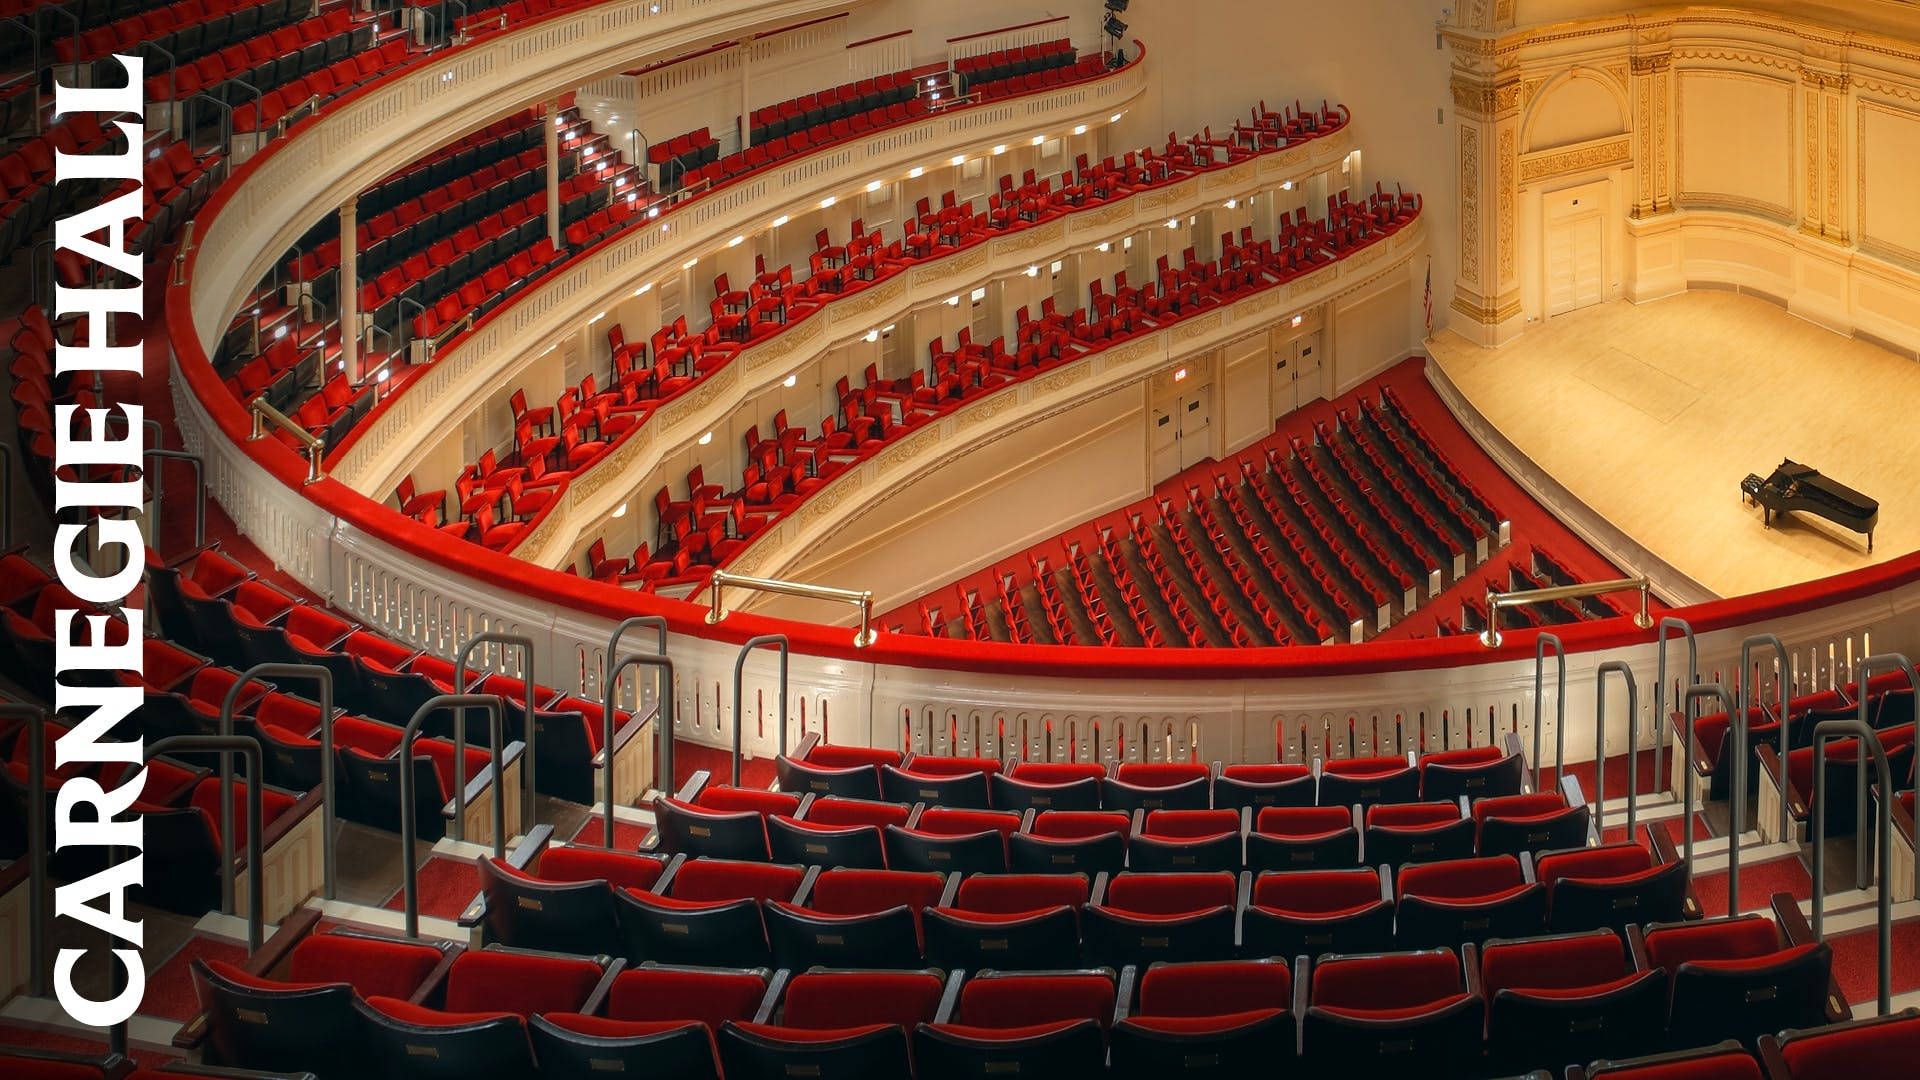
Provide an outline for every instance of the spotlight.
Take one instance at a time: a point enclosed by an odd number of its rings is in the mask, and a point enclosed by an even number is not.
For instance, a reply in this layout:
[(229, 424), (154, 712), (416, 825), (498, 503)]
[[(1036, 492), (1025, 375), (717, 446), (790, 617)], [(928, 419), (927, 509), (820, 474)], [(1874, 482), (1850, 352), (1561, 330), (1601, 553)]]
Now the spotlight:
[(1105, 8), (1112, 12), (1124, 12), (1129, 7), (1129, 0), (1105, 0)]
[(1118, 39), (1124, 37), (1128, 29), (1128, 25), (1110, 13), (1105, 20), (1103, 28), (1107, 36)]

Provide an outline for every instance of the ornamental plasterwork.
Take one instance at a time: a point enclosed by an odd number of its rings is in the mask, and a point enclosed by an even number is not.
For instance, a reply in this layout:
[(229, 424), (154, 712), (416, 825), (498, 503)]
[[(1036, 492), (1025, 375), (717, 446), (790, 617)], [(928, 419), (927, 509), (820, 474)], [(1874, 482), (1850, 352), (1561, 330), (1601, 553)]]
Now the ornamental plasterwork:
[[(1089, 213), (1075, 215), (1071, 220), (1073, 233), (1092, 231), (1130, 218), (1135, 211), (1131, 205), (1122, 202), (1110, 204)], [(936, 272), (933, 277), (944, 276), (944, 272)]]
[(995, 253), (1004, 254), (1025, 251), (1041, 245), (1053, 243), (1063, 240), (1065, 236), (1065, 226), (1063, 221), (1057, 220), (1051, 224), (1039, 228), (1029, 229), (1011, 236), (993, 241)]
[(867, 291), (865, 295), (848, 300), (839, 301), (831, 308), (833, 320), (839, 322), (861, 315), (887, 304), (897, 302), (906, 292), (906, 280), (896, 277), (889, 283)]
[(1222, 325), (1222, 315), (1217, 311), (1208, 315), (1182, 321), (1174, 326), (1171, 339), (1176, 343), (1187, 341), (1214, 332)]
[[(1795, 215), (1791, 207), (1727, 193), (1685, 191), (1684, 140), (1676, 140), (1674, 147), (1675, 171), (1683, 188), (1675, 194), (1674, 201), (1693, 205), (1733, 207), (1791, 223)], [(1779, 86), (1783, 80), (1759, 73), (1713, 69), (1691, 69), (1679, 73), (1691, 78), (1707, 78), (1727, 80), (1744, 80)], [(1794, 185), (1794, 167), (1790, 156), (1795, 136), (1796, 113), (1790, 104), (1784, 111), (1786, 145), (1789, 149), (1785, 187), (1791, 200)], [(1684, 132), (1683, 116), (1685, 95), (1680, 90), (1684, 84), (1677, 79), (1672, 109), (1674, 125)]]
[(1244, 183), (1254, 178), (1254, 165), (1249, 160), (1219, 173), (1207, 174), (1202, 179), (1204, 188), (1214, 189)]
[(814, 318), (801, 328), (775, 335), (768, 341), (747, 351), (745, 356), (749, 370), (756, 369), (783, 358), (801, 348), (812, 344), (825, 334), (824, 323)]
[(1460, 276), (1463, 281), (1476, 283), (1480, 280), (1479, 259), (1479, 181), (1478, 130), (1470, 124), (1461, 124), (1459, 178), (1461, 195), (1460, 222)]
[(1498, 209), (1497, 238), (1499, 257), (1499, 280), (1503, 282), (1511, 279), (1515, 271), (1515, 174), (1516, 134), (1512, 124), (1501, 125), (1498, 136), (1497, 179), (1497, 205)]
[(1043, 376), (1036, 381), (1036, 394), (1052, 394), (1091, 376), (1091, 367), (1087, 365), (1070, 364), (1061, 369)]
[[(919, 287), (934, 283), (948, 276), (976, 269), (985, 265), (989, 257), (987, 245), (982, 244), (955, 256), (951, 256), (937, 264), (916, 269), (913, 280), (914, 287)], [(1132, 212), (1131, 208), (1124, 206), (1119, 207), (1123, 216)]]
[(1521, 159), (1519, 166), (1519, 182), (1524, 185), (1543, 178), (1628, 162), (1631, 157), (1631, 145), (1628, 136), (1620, 137), (1558, 153), (1537, 154)]

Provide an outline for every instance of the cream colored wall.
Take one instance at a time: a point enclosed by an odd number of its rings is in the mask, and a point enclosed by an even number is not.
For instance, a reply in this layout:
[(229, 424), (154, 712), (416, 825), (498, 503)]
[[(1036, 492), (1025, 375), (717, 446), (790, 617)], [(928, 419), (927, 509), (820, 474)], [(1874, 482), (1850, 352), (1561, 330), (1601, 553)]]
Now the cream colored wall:
[[(1650, 7), (1628, 14), (1578, 0), (1519, 3), (1515, 30), (1493, 38), (1457, 35), (1455, 52), (1492, 87), (1485, 101), (1498, 115), (1517, 118), (1513, 158), (1487, 153), (1477, 163), (1480, 182), (1493, 192), (1511, 182), (1511, 199), (1492, 199), (1476, 234), (1484, 251), (1513, 259), (1524, 324), (1536, 325), (1546, 314), (1546, 229), (1573, 197), (1602, 208), (1605, 296), (1649, 299), (1701, 285), (1730, 285), (1771, 298), (1797, 314), (1843, 333), (1864, 333), (1900, 351), (1920, 351), (1920, 204), (1911, 198), (1911, 178), (1920, 163), (1920, 13), (1912, 5), (1745, 2), (1736, 7)], [(1504, 331), (1469, 336), (1504, 340)]]

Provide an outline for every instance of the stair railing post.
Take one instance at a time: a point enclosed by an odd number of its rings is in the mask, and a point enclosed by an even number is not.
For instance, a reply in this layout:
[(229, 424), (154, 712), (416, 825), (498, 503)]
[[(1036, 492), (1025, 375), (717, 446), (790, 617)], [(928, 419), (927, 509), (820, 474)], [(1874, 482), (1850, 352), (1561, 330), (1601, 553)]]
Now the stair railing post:
[[(1732, 695), (1720, 683), (1704, 683), (1688, 687), (1682, 694), (1682, 703), (1686, 719), (1686, 743), (1688, 758), (1684, 772), (1685, 815), (1683, 819), (1684, 850), (1683, 859), (1687, 864), (1689, 877), (1693, 872), (1693, 843), (1692, 798), (1695, 778), (1691, 760), (1695, 741), (1695, 716), (1693, 705), (1696, 700), (1710, 697), (1716, 699), (1731, 719), (1736, 703)], [(1738, 913), (1739, 839), (1738, 822), (1744, 814), (1745, 786), (1736, 784), (1733, 791), (1733, 808), (1736, 825), (1729, 837), (1728, 854), (1728, 914)], [(1730, 724), (1731, 737), (1734, 743), (1732, 760), (1739, 764), (1735, 773), (1743, 775), (1746, 752), (1746, 732), (1744, 724)]]
[(1542, 741), (1544, 660), (1547, 647), (1551, 645), (1557, 661), (1556, 718), (1556, 777), (1564, 771), (1566, 666), (1564, 648), (1560, 638), (1548, 631), (1537, 634), (1534, 661), (1533, 785), (1534, 792), (1541, 791), (1542, 757)]
[[(323, 827), (322, 840), (323, 864), (323, 895), (326, 900), (336, 899), (335, 834), (337, 820), (334, 729), (334, 695), (332, 670), (320, 665), (293, 663), (261, 663), (248, 668), (230, 686), (221, 705), (219, 733), (223, 737), (233, 735), (233, 713), (240, 690), (251, 681), (271, 678), (311, 678), (317, 682), (319, 690)], [(223, 839), (231, 801), (229, 788), (222, 793)]]
[[(488, 710), (492, 736), (494, 855), (504, 857), (505, 802), (501, 739), (503, 727), (503, 704), (495, 694), (441, 694), (428, 699), (416, 710), (404, 728), (397, 755), (400, 780), (404, 925), (405, 937), (415, 940), (419, 939), (418, 855), (416, 848), (418, 826), (412, 763), (412, 749), (425, 719), (434, 712), (444, 709), (454, 710), (457, 722), (464, 722), (463, 713), (468, 707)], [(464, 812), (464, 789), (454, 794), (456, 816)]]
[(779, 657), (779, 753), (784, 755), (787, 749), (789, 653), (789, 640), (783, 634), (756, 635), (743, 644), (736, 658), (733, 680), (734, 730), (732, 758), (732, 784), (737, 787), (741, 781), (743, 749), (743, 718), (742, 703), (744, 666), (750, 654), (757, 648), (769, 647), (777, 650)]
[(615, 841), (613, 744), (616, 712), (615, 690), (621, 675), (628, 667), (639, 666), (651, 667), (658, 671), (662, 687), (657, 699), (657, 726), (656, 773), (663, 792), (671, 794), (673, 790), (674, 664), (670, 657), (635, 653), (620, 658), (609, 670), (603, 681), (603, 752), (606, 756), (603, 778), (604, 847), (613, 849)]
[[(489, 643), (501, 646), (517, 646), (523, 651), (524, 665), (521, 673), (527, 721), (524, 734), (525, 754), (523, 765), (523, 803), (520, 827), (523, 831), (531, 828), (534, 820), (536, 791), (537, 707), (534, 693), (538, 685), (534, 642), (528, 636), (488, 630), (470, 638), (464, 644), (456, 659), (454, 689), (455, 694), (466, 694), (466, 677), (469, 659), (474, 648)], [(465, 756), (466, 740), (464, 716), (455, 723), (455, 788), (464, 793), (466, 780)], [(456, 815), (454, 834), (456, 840), (465, 840), (464, 815)], [(496, 769), (496, 782), (505, 782)], [(496, 742), (502, 737), (496, 733)]]
[[(1604, 837), (1605, 763), (1606, 759), (1604, 739), (1607, 676), (1618, 673), (1626, 685), (1628, 708), (1628, 746), (1637, 746), (1638, 724), (1638, 693), (1636, 680), (1630, 665), (1620, 660), (1611, 660), (1600, 665), (1596, 673), (1596, 716), (1595, 739), (1596, 771), (1595, 791), (1592, 796), (1593, 816), (1599, 824), (1600, 834)], [(1627, 838), (1632, 842), (1636, 823), (1636, 786), (1631, 773), (1627, 788)], [(1631, 770), (1631, 755), (1628, 763)]]
[(46, 714), (39, 706), (20, 703), (0, 702), (0, 717), (23, 719), (29, 748), (27, 817), (29, 882), (29, 993), (38, 999), (47, 996), (46, 934), (48, 870), (45, 767), (46, 757), (45, 729)]
[[(1776, 653), (1779, 665), (1775, 674), (1776, 700), (1780, 713), (1780, 726), (1777, 742), (1778, 757), (1784, 769), (1791, 746), (1790, 731), (1792, 723), (1789, 706), (1790, 690), (1786, 682), (1791, 663), (1790, 655), (1781, 639), (1772, 632), (1749, 636), (1741, 645), (1741, 662), (1739, 683), (1740, 719), (1744, 723), (1755, 706), (1765, 707), (1753, 685), (1753, 653), (1761, 647), (1769, 647)], [(1783, 790), (1779, 813), (1779, 836), (1784, 840), (1789, 834), (1791, 816)], [(1735, 833), (1744, 826), (1744, 822), (1736, 822)], [(1745, 781), (1743, 768), (1738, 780)]]
[[(1661, 780), (1665, 741), (1667, 677), (1667, 644), (1670, 639), (1669, 630), (1677, 630), (1686, 641), (1688, 656), (1687, 685), (1691, 686), (1698, 681), (1698, 650), (1697, 641), (1689, 623), (1679, 617), (1663, 616), (1656, 627), (1657, 672), (1654, 690), (1654, 760), (1653, 764), (1654, 784), (1653, 793), (1657, 794)], [(1687, 748), (1690, 768), (1692, 750), (1691, 729), (1689, 724)], [(1635, 757), (1633, 779), (1637, 786), (1637, 761), (1638, 749), (1636, 745), (1632, 751)], [(1691, 814), (1691, 805), (1685, 808)]]

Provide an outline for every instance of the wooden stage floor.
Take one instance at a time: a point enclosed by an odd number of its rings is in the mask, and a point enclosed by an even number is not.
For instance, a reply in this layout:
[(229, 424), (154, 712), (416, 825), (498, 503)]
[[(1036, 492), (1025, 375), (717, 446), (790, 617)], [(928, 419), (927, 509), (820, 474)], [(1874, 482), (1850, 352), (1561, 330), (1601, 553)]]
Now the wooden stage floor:
[[(1678, 569), (1719, 595), (1735, 595), (1798, 583), (1904, 555), (1920, 544), (1920, 363), (1803, 321), (1763, 300), (1722, 291), (1697, 291), (1639, 305), (1618, 300), (1554, 318), (1499, 349), (1482, 349), (1447, 330), (1428, 343), (1432, 354), (1465, 397), (1520, 450), (1587, 504)], [(1748, 473), (1770, 474), (1784, 456), (1802, 462), (1881, 502), (1874, 554), (1865, 551), (1865, 537), (1817, 517), (1794, 515), (1763, 530), (1760, 508), (1744, 504), (1737, 485)]]

